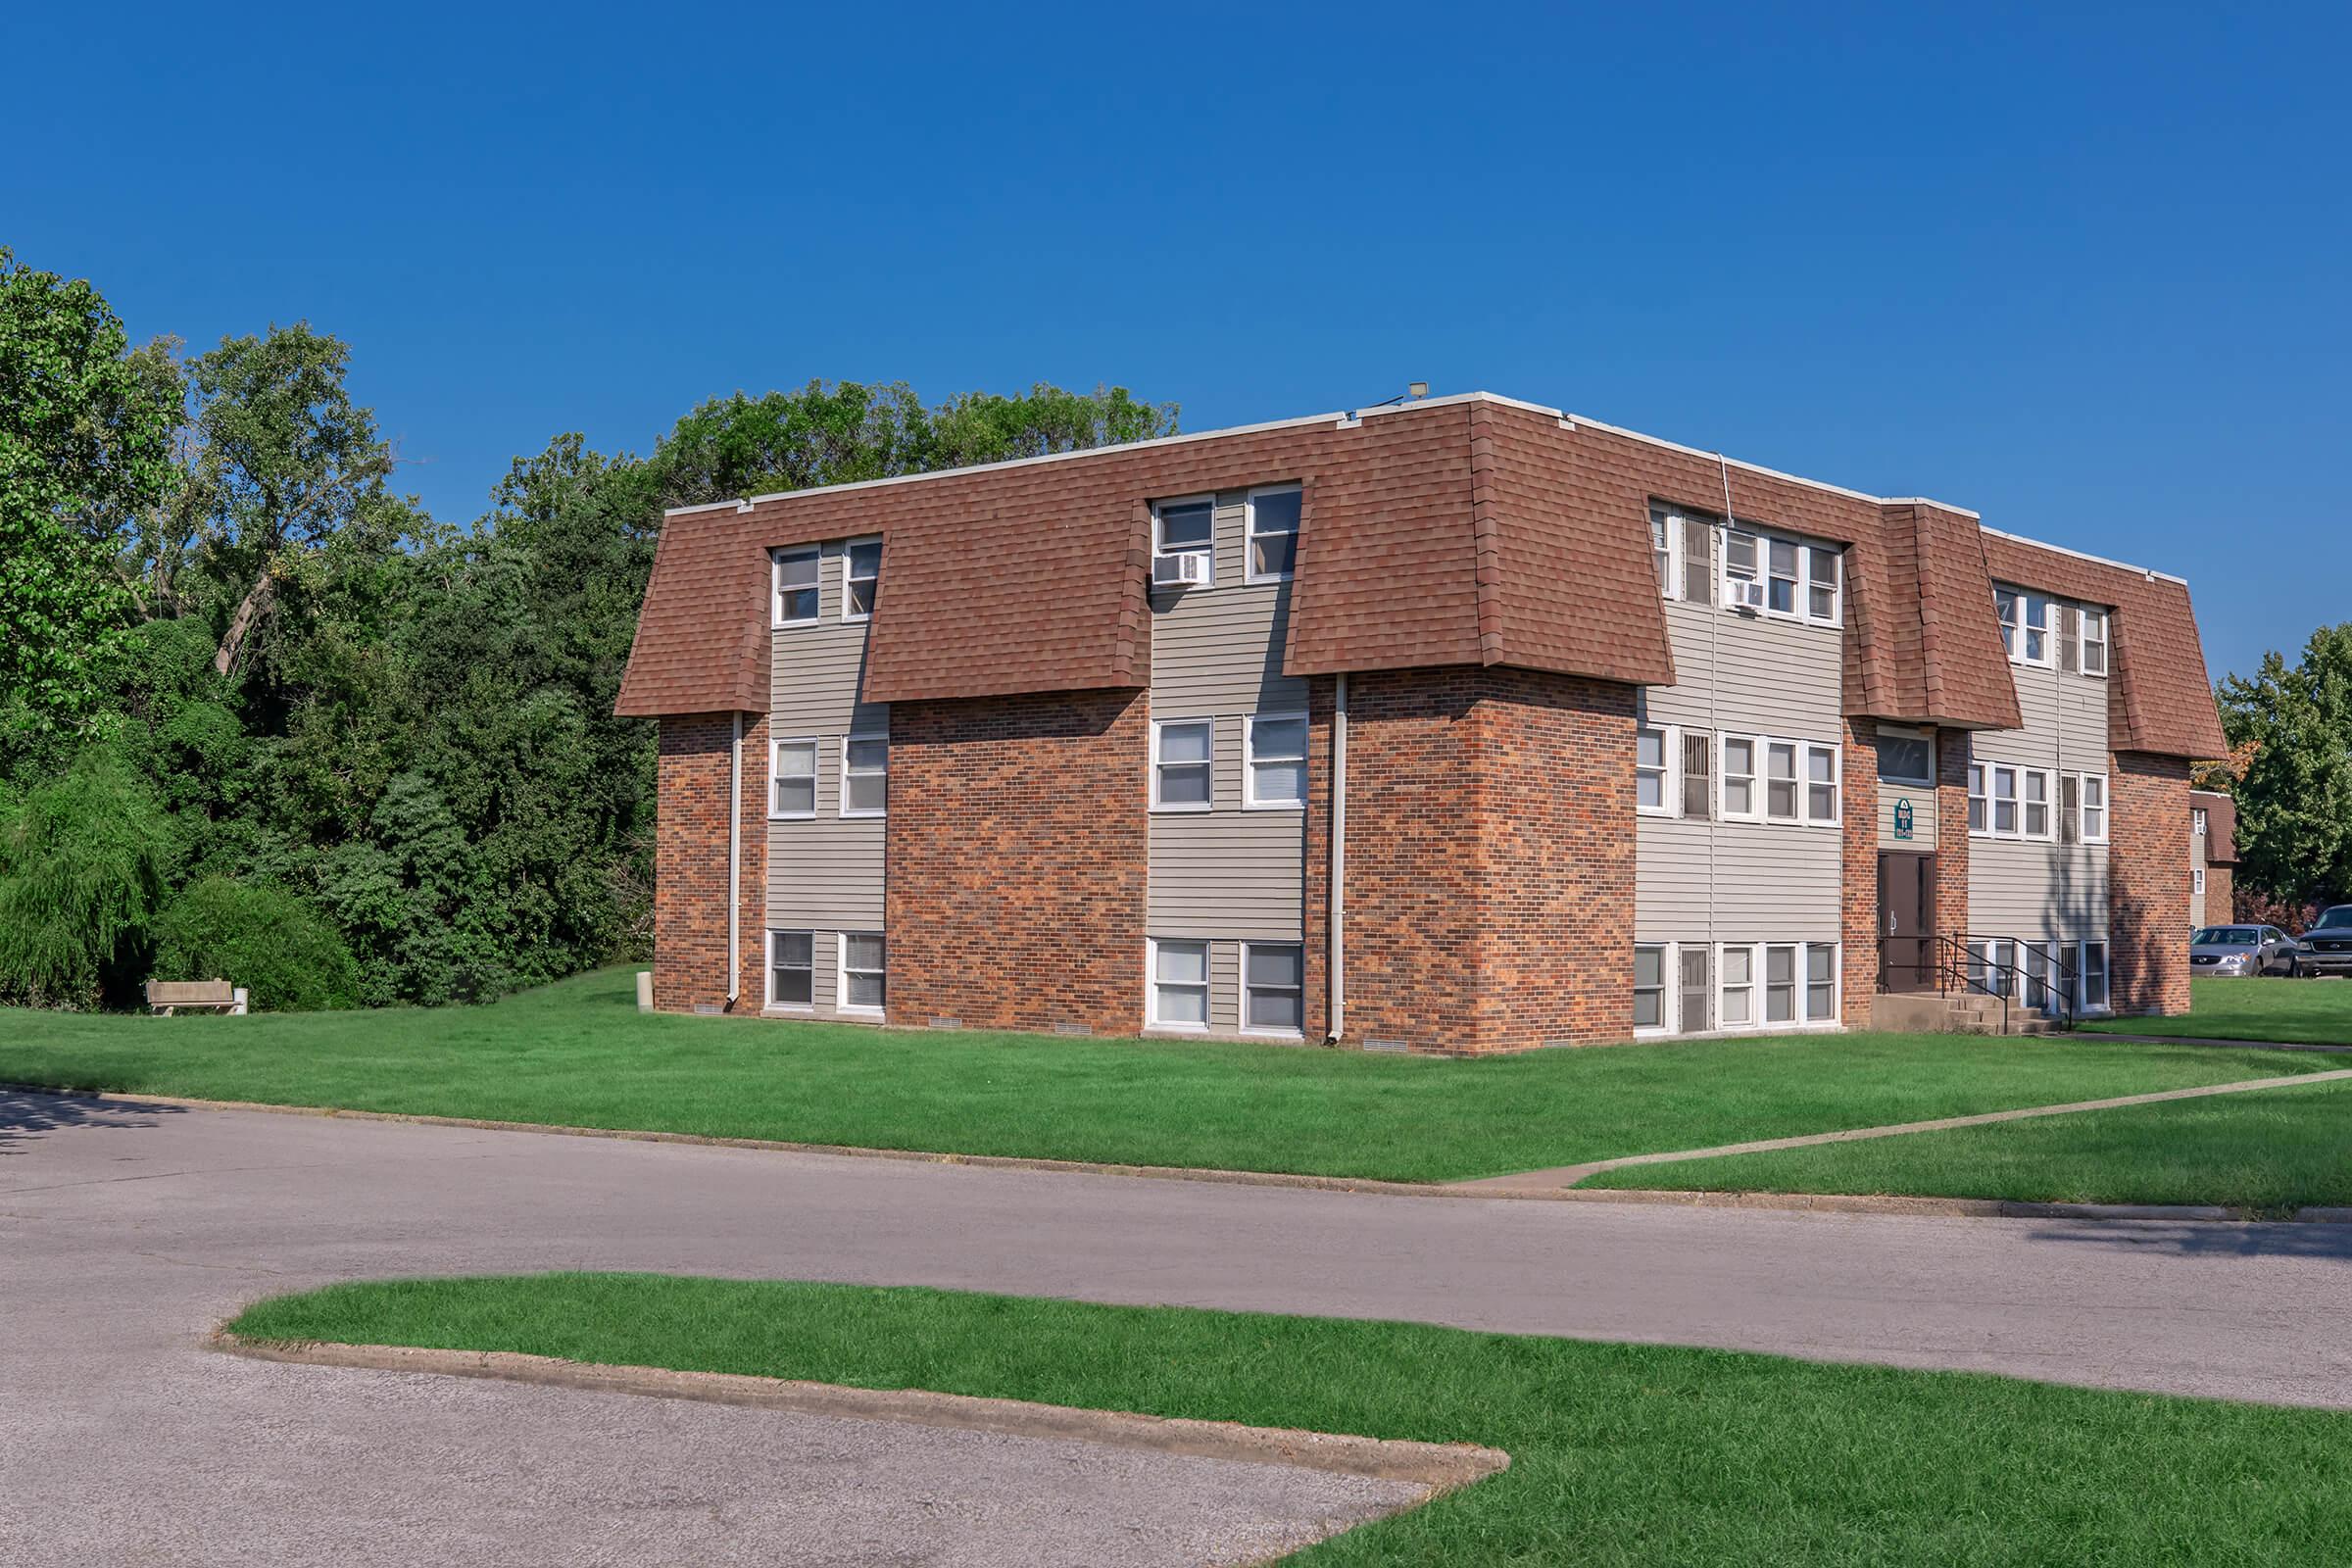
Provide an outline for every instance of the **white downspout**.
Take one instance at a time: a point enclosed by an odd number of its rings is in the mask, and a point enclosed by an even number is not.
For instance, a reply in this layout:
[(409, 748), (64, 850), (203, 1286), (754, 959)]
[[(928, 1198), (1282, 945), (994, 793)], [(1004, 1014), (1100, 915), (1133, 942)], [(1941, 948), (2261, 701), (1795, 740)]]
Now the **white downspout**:
[(1327, 923), (1328, 1035), (1337, 1044), (1345, 1034), (1345, 910), (1347, 759), (1348, 709), (1348, 676), (1344, 670), (1337, 675), (1333, 723), (1332, 756), (1333, 776), (1330, 832), (1329, 904)]
[(739, 945), (741, 803), (743, 716), (738, 710), (732, 716), (732, 732), (729, 790), (727, 972), (726, 1000), (731, 1006), (739, 1000), (740, 980)]

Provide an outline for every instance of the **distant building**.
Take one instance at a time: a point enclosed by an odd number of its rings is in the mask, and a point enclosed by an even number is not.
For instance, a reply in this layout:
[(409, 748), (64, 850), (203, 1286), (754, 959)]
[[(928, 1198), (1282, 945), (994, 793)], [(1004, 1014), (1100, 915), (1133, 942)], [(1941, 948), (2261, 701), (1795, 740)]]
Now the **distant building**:
[(2233, 878), (2238, 857), (2234, 841), (2235, 811), (2233, 799), (2225, 793), (2191, 790), (2188, 796), (2191, 822), (2190, 857), (2191, 873), (2190, 921), (2192, 928), (2212, 923), (2225, 923), (2235, 919)]

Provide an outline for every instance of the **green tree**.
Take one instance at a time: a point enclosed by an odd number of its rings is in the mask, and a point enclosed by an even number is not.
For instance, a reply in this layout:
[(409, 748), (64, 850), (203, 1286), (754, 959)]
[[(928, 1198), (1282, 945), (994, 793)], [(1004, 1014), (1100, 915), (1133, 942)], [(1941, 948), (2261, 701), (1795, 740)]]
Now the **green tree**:
[(2241, 879), (2254, 888), (2294, 905), (2352, 898), (2352, 621), (2317, 629), (2292, 666), (2277, 652), (2266, 654), (2255, 677), (2225, 679), (2218, 692), (2225, 729), (2234, 754), (2246, 757), (2244, 775), (2235, 788)]
[(249, 991), (249, 1005), (256, 1011), (348, 1008), (360, 1004), (359, 967), (335, 929), (307, 902), (278, 887), (246, 884), (215, 875), (192, 883), (171, 902), (156, 923), (154, 968), (159, 976), (174, 980), (224, 979)]
[(1007, 396), (975, 392), (951, 399), (932, 414), (928, 468), (1007, 461), (1173, 435), (1177, 430), (1177, 407), (1172, 404), (1148, 404), (1135, 399), (1125, 387), (1098, 387), (1093, 394), (1074, 393), (1040, 381), (1026, 395)]
[(149, 786), (113, 750), (93, 746), (62, 777), (0, 803), (0, 998), (39, 1005), (89, 1008), (107, 1001), (127, 1002), (134, 992), (149, 928), (178, 850), (172, 824)]
[(114, 541), (127, 519), (165, 500), (176, 481), (170, 449), (179, 399), (168, 353), (131, 356), (122, 323), (91, 284), (22, 267), (0, 247), (0, 704), (14, 732), (87, 717), (100, 693), (113, 641), (132, 615), (135, 598), (114, 568)]

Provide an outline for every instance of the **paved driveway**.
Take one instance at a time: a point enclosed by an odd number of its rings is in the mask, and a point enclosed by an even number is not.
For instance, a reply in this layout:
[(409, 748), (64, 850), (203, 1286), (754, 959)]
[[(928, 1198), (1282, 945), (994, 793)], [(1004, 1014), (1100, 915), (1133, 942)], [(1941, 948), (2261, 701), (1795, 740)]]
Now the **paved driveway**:
[[(1197, 1561), (1254, 1531), (1296, 1533), (1379, 1500), (1332, 1480), (1255, 1466), (1239, 1476), (1088, 1450), (1052, 1457), (977, 1439), (906, 1440), (880, 1459), (871, 1430), (793, 1432), (786, 1418), (593, 1396), (234, 1362), (194, 1348), (202, 1332), (251, 1298), (331, 1280), (402, 1274), (616, 1268), (935, 1285), (1102, 1299), (1414, 1319), (1491, 1329), (1781, 1351), (1811, 1357), (1988, 1370), (2067, 1382), (2352, 1408), (2352, 1344), (2318, 1332), (2352, 1299), (2352, 1227), (2085, 1223), (1878, 1217), (1374, 1196), (975, 1168), (241, 1112), (113, 1110), (22, 1096), (0, 1122), (0, 1388), (10, 1427), (0, 1475), (0, 1561), (723, 1561), (784, 1546), (783, 1561)], [(278, 1531), (269, 1550), (234, 1548), (264, 1523)]]

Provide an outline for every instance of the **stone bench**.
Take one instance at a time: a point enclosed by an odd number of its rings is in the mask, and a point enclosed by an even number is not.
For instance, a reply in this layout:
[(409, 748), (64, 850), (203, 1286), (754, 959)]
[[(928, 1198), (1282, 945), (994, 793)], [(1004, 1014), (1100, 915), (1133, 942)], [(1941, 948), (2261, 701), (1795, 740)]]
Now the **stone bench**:
[(170, 1016), (180, 1010), (220, 1012), (231, 1015), (245, 1015), (248, 1010), (247, 990), (222, 980), (169, 982), (151, 980), (146, 987), (146, 1002), (155, 1015)]

